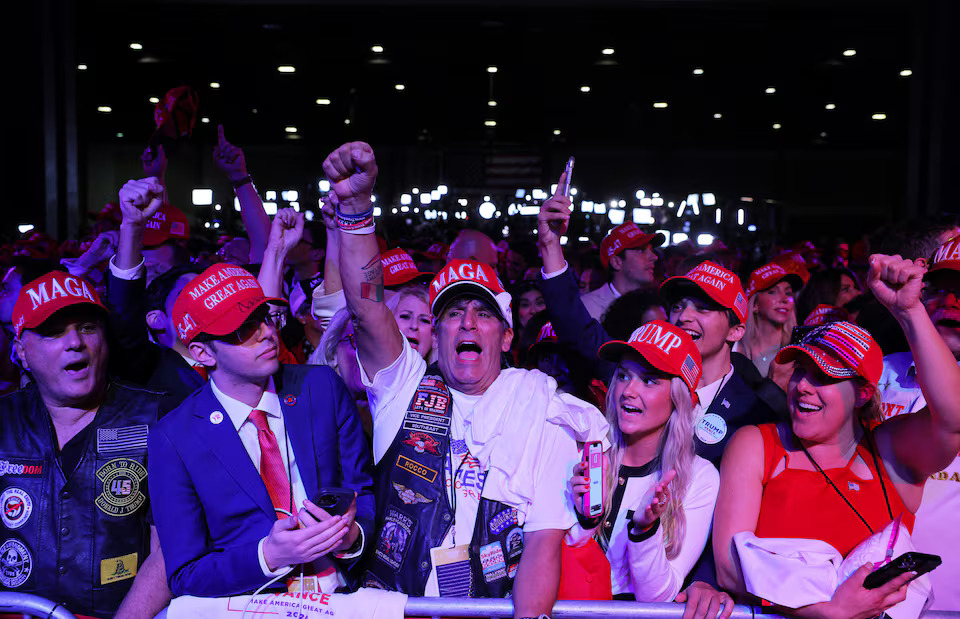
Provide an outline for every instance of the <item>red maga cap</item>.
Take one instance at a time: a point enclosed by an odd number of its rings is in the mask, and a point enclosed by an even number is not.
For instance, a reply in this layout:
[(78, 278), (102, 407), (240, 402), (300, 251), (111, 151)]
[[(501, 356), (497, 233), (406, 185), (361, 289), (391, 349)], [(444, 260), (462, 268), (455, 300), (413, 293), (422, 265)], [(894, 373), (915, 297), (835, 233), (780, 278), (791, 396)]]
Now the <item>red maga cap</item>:
[(748, 280), (748, 286), (746, 292), (748, 298), (759, 291), (765, 290), (777, 284), (782, 280), (786, 280), (792, 285), (794, 292), (798, 292), (804, 284), (802, 277), (798, 274), (789, 272), (781, 265), (774, 262), (771, 262), (753, 271)]
[(776, 357), (777, 364), (793, 361), (801, 354), (811, 358), (825, 375), (843, 379), (860, 376), (876, 388), (883, 369), (883, 354), (879, 346), (868, 332), (863, 328), (846, 321), (836, 321), (817, 327), (804, 336), (798, 344), (786, 346), (780, 350)]
[(151, 247), (159, 245), (172, 238), (179, 239), (189, 239), (189, 227), (186, 215), (177, 208), (169, 204), (163, 204), (146, 223), (143, 238), (143, 247)]
[(845, 308), (824, 304), (820, 304), (815, 307), (803, 322), (804, 327), (820, 326), (832, 322), (845, 321), (849, 320), (849, 313)]
[(801, 278), (803, 286), (809, 282), (811, 275), (806, 266), (806, 262), (800, 254), (793, 252), (786, 252), (774, 258), (772, 262), (779, 265), (785, 269), (789, 273), (797, 274)]
[(106, 312), (92, 284), (85, 279), (59, 271), (52, 271), (22, 287), (13, 309), (12, 318), (15, 335), (19, 338), (24, 329), (32, 329), (39, 326), (59, 310), (72, 306), (84, 304), (94, 306)]
[(528, 347), (528, 351), (532, 351), (535, 347), (550, 344), (554, 344), (558, 342), (558, 338), (552, 326), (552, 322), (546, 322), (541, 328), (535, 341)]
[(664, 243), (665, 237), (659, 233), (646, 233), (633, 222), (628, 222), (613, 228), (607, 236), (602, 240), (600, 248), (600, 257), (604, 267), (609, 267), (610, 258), (626, 249), (641, 248), (656, 240), (657, 245)]
[(418, 278), (430, 278), (434, 274), (420, 272), (410, 254), (402, 249), (393, 249), (380, 255), (384, 276), (384, 285), (389, 288), (407, 283)]
[(466, 295), (475, 295), (490, 303), (492, 307), (498, 310), (502, 319), (512, 328), (511, 295), (506, 292), (495, 271), (491, 266), (480, 262), (467, 260), (453, 260), (446, 264), (432, 280), (429, 286), (430, 308), (435, 317), (439, 316), (445, 306), (458, 297)]
[(741, 323), (745, 322), (747, 314), (747, 301), (739, 278), (731, 271), (711, 261), (705, 261), (689, 271), (686, 275), (672, 277), (663, 282), (660, 288), (661, 294), (666, 298), (672, 300), (679, 298), (683, 285), (692, 283), (705, 293), (708, 297), (723, 307), (733, 310)]
[(183, 290), (175, 301), (172, 318), (180, 339), (188, 344), (200, 333), (218, 336), (230, 334), (242, 325), (245, 320), (264, 303), (270, 302), (288, 305), (286, 300), (274, 297), (266, 297), (256, 278), (245, 269), (226, 263), (220, 263), (210, 267), (191, 281)]
[(663, 321), (655, 320), (644, 324), (632, 333), (628, 341), (611, 341), (602, 345), (598, 351), (598, 357), (618, 363), (625, 352), (634, 351), (639, 354), (654, 367), (672, 376), (680, 377), (687, 385), (692, 394), (695, 390), (701, 374), (701, 356), (691, 336), (680, 328)]
[(937, 271), (946, 270), (960, 271), (960, 235), (939, 246), (935, 251), (930, 261), (927, 273), (932, 273)]

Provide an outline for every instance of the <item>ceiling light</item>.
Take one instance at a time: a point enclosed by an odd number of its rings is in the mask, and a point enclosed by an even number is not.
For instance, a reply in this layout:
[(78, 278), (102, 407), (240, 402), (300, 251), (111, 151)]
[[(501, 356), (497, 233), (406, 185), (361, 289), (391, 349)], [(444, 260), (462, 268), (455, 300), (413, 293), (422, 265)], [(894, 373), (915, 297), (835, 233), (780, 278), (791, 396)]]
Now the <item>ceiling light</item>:
[(693, 70), (693, 74), (696, 75), (700, 75), (704, 74), (704, 70), (701, 68), (696, 68)]
[(495, 127), (497, 124), (495, 120), (484, 120), (484, 125), (488, 127)]
[(492, 74), (493, 73), (497, 73), (498, 71), (498, 67), (494, 66), (488, 66), (487, 68), (487, 72)]
[(288, 133), (297, 133), (297, 128), (294, 126), (286, 126), (284, 130)]
[(714, 119), (720, 119), (722, 118), (722, 114), (720, 113), (716, 113), (712, 115)]
[(78, 64), (77, 67), (78, 70), (83, 71), (87, 70), (88, 68), (89, 67), (85, 64)]
[(847, 49), (843, 51), (843, 56), (847, 57), (851, 57), (857, 55), (857, 51), (854, 49)]
[(613, 55), (616, 51), (612, 48), (605, 48), (601, 51), (603, 55)]
[(295, 72), (295, 67), (290, 65), (281, 65), (277, 67), (278, 72), (283, 73), (291, 73)]
[(195, 206), (208, 206), (213, 204), (213, 190), (208, 188), (197, 188), (192, 190), (192, 204)]
[(98, 106), (97, 111), (100, 112), (104, 113), (108, 113), (112, 112), (112, 108), (109, 106)]
[(834, 110), (836, 107), (837, 106), (833, 103), (829, 103), (825, 105), (825, 109), (828, 110)]
[(207, 124), (210, 122), (210, 118), (208, 117), (202, 117), (201, 120), (202, 123)]
[(490, 107), (496, 107), (497, 105), (497, 101), (493, 100), (488, 100), (487, 105)]
[(371, 50), (375, 53), (383, 53), (384, 49), (383, 46), (379, 45), (375, 45), (371, 47)]
[(669, 107), (667, 102), (655, 102), (653, 105), (654, 108), (661, 109)]
[(211, 82), (209, 85), (211, 89), (219, 89), (220, 87), (220, 83), (218, 82)]
[(781, 129), (782, 125), (779, 123), (774, 123), (772, 126), (773, 129), (777, 130)]
[(773, 94), (776, 92), (776, 88), (772, 87), (769, 87), (765, 89), (765, 93), (768, 94)]
[(875, 113), (870, 117), (874, 120), (885, 120), (888, 116), (884, 113)]
[(580, 87), (580, 91), (583, 93), (589, 93), (591, 89), (590, 86), (585, 85)]
[(553, 131), (553, 135), (558, 136), (561, 134), (561, 130), (559, 129), (554, 129)]
[(129, 44), (130, 49), (137, 50), (142, 50), (143, 48), (142, 44), (137, 42), (133, 42)]
[(160, 103), (159, 102), (159, 98), (155, 97), (151, 97), (148, 99), (149, 103), (154, 104)]
[(344, 125), (349, 125), (351, 124), (351, 120), (348, 118), (344, 119)]
[(316, 100), (316, 104), (319, 105), (330, 105), (332, 100), (324, 98), (320, 98)]
[(402, 91), (405, 89), (405, 85), (403, 84), (397, 84), (396, 83), (395, 88), (398, 91)]
[(116, 135), (117, 138), (123, 138), (124, 136), (125, 135), (121, 132), (118, 132)]
[(912, 71), (911, 69), (904, 69), (899, 72), (900, 77), (907, 77), (911, 76), (913, 72)]

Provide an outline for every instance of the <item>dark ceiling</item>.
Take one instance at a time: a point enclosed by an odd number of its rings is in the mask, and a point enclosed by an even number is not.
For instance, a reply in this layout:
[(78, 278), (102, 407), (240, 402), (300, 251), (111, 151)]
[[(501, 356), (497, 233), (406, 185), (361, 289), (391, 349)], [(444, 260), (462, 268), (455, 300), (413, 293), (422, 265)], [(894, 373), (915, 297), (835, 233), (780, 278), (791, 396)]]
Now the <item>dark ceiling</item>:
[[(145, 142), (153, 127), (150, 99), (179, 84), (191, 84), (200, 92), (201, 114), (212, 122), (203, 132), (222, 122), (233, 140), (247, 145), (281, 143), (291, 139), (325, 146), (360, 137), (395, 146), (483, 143), (547, 148), (560, 142), (592, 147), (683, 148), (905, 148), (911, 77), (900, 77), (901, 70), (914, 68), (914, 15), (905, 3), (776, 2), (568, 3), (552, 6), (529, 2), (513, 7), (428, 3), (406, 6), (241, 3), (89, 2), (78, 7), (77, 60), (88, 68), (77, 73), (78, 117), (82, 140)], [(280, 64), (296, 67), (294, 73), (278, 73)], [(110, 106), (112, 113), (97, 112), (98, 106)]]

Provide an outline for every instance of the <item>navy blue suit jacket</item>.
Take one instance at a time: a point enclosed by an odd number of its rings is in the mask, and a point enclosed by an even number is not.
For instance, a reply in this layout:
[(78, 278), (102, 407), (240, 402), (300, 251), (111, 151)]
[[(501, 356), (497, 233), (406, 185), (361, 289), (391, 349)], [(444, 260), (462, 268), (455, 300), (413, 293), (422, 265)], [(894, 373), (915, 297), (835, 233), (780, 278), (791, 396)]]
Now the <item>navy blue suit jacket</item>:
[[(187, 398), (178, 408), (162, 418), (148, 436), (151, 503), (165, 562), (168, 581), (173, 595), (224, 596), (240, 594), (257, 589), (269, 580), (263, 573), (258, 558), (258, 542), (268, 534), (277, 517), (268, 492), (228, 416), (224, 413), (222, 423), (212, 423), (210, 414), (222, 408), (208, 384)], [(274, 377), (289, 443), (295, 457), (307, 497), (313, 499), (321, 487), (337, 487), (354, 490), (358, 493), (356, 522), (363, 529), (365, 552), (373, 540), (374, 505), (371, 457), (354, 403), (341, 379), (329, 367), (284, 365)], [(357, 561), (340, 563), (341, 570), (352, 567)]]

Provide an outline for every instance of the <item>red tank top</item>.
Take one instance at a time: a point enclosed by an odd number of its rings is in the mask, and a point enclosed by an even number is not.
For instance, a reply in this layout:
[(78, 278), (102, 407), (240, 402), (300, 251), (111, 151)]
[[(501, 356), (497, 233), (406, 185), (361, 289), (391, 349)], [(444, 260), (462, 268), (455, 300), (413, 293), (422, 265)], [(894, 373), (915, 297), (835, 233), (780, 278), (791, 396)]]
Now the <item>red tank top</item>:
[[(762, 538), (797, 538), (821, 540), (829, 544), (845, 556), (871, 534), (863, 523), (817, 470), (799, 470), (789, 468), (790, 454), (782, 445), (775, 423), (758, 425), (763, 438), (765, 466), (763, 483), (764, 487), (755, 535)], [(912, 532), (915, 517), (904, 505), (892, 481), (883, 466), (877, 471), (865, 435), (857, 447), (855, 453), (845, 467), (824, 470), (826, 474), (876, 533), (891, 522), (880, 481), (882, 476), (893, 517), (903, 514), (902, 522)], [(873, 475), (871, 480), (861, 479), (851, 472), (850, 467), (858, 453)], [(772, 478), (774, 469), (785, 456), (787, 468)]]

